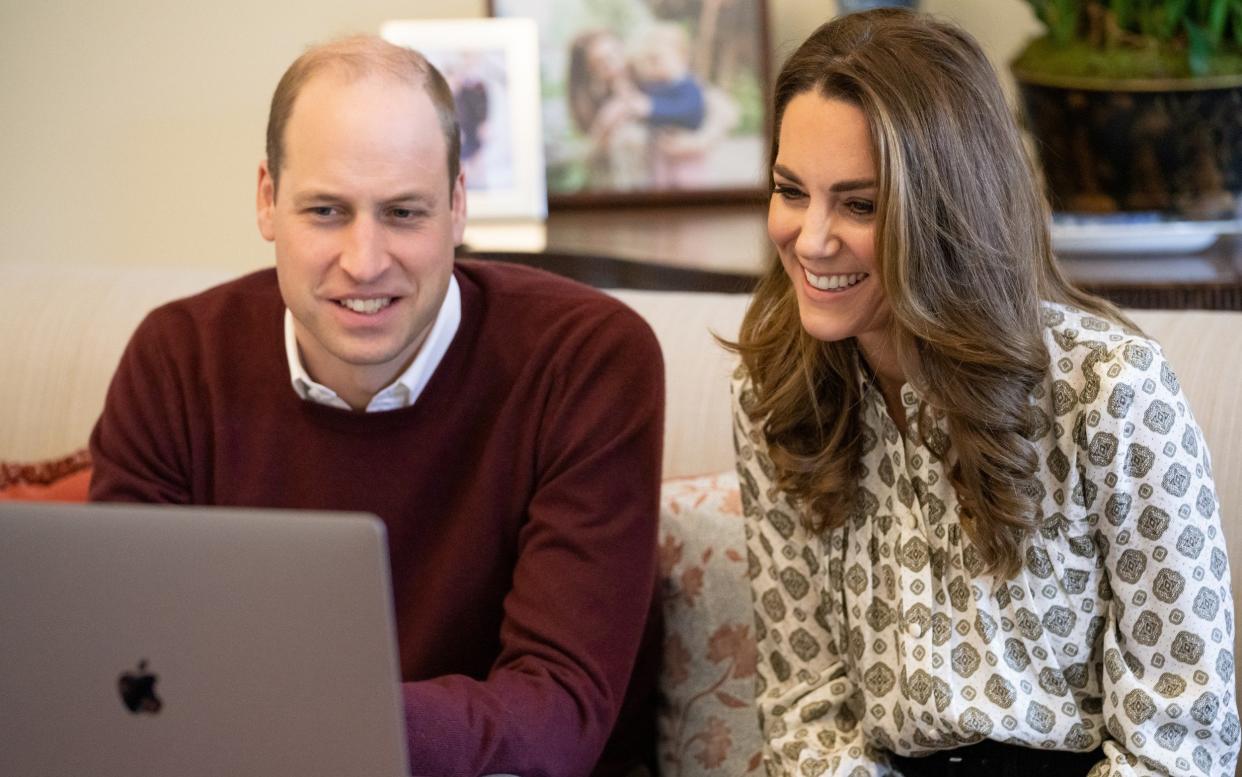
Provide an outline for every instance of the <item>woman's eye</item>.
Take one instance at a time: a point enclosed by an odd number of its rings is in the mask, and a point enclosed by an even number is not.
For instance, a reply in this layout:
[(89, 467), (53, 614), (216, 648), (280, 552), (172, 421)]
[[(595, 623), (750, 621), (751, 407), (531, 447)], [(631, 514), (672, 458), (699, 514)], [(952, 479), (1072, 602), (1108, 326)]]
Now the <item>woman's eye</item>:
[(785, 184), (777, 184), (773, 186), (772, 192), (786, 200), (791, 200), (798, 199), (804, 196), (803, 192), (795, 187)]
[(868, 216), (874, 214), (874, 203), (866, 200), (848, 200), (845, 207), (854, 215), (859, 216)]

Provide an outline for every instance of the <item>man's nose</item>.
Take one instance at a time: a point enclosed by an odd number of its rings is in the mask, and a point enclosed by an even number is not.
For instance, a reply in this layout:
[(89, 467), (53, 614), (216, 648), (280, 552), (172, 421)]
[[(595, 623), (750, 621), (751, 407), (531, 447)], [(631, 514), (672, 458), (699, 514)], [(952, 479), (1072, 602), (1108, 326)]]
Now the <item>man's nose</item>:
[(339, 260), (339, 265), (350, 277), (359, 282), (370, 282), (383, 274), (391, 263), (383, 230), (376, 223), (374, 219), (364, 214), (353, 220), (348, 229), (348, 235)]

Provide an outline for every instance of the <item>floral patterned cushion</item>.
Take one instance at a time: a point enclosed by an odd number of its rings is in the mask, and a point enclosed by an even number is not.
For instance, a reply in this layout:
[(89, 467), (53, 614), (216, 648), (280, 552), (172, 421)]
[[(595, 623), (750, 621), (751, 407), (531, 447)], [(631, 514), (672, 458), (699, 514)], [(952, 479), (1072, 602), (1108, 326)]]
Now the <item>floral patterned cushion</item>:
[(12, 462), (0, 461), (0, 500), (86, 502), (91, 472), (91, 461), (88, 449), (81, 449), (67, 456), (36, 462)]
[(661, 593), (665, 618), (664, 666), (660, 681), (662, 704), (659, 720), (659, 753), (661, 774), (665, 777), (718, 777), (760, 772), (760, 739), (753, 687), (757, 654), (755, 645), (740, 497), (736, 473), (665, 481), (662, 494), (660, 539)]

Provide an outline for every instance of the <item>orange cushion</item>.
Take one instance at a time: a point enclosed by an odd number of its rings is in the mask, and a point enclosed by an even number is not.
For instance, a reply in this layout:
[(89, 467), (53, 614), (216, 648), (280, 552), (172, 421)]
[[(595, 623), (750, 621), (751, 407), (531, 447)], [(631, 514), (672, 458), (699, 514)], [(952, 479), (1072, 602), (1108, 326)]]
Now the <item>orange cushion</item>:
[(88, 450), (82, 449), (68, 456), (52, 460), (28, 463), (0, 462), (0, 501), (9, 500), (76, 502), (87, 502), (91, 470), (91, 462)]

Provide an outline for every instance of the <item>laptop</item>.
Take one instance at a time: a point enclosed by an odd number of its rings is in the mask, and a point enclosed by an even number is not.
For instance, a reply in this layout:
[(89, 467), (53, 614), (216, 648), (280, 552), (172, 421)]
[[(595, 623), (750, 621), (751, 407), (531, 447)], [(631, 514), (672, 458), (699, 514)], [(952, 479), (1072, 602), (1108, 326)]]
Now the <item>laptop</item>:
[(406, 775), (405, 731), (384, 526), (376, 517), (362, 514), (128, 505), (78, 505), (0, 502), (0, 775), (207, 776)]

